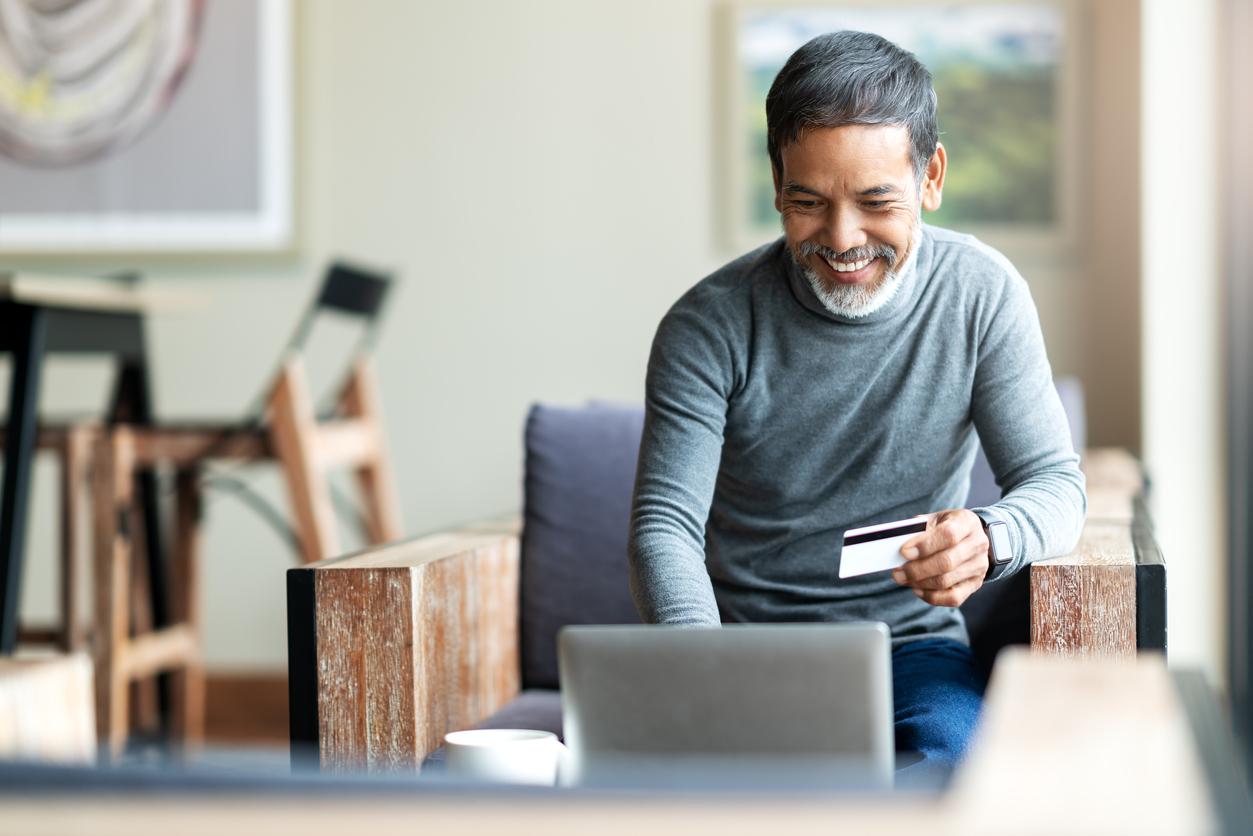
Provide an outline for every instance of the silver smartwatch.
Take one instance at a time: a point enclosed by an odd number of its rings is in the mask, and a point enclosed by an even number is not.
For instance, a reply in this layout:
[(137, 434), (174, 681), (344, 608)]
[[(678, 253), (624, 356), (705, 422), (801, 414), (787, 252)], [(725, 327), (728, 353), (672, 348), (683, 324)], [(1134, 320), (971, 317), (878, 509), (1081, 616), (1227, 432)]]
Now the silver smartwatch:
[(988, 569), (983, 580), (988, 581), (995, 580), (1003, 575), (1012, 561), (1012, 552), (1007, 525), (1003, 522), (989, 519), (981, 514), (977, 514), (980, 518), (984, 531), (989, 543), (988, 552)]

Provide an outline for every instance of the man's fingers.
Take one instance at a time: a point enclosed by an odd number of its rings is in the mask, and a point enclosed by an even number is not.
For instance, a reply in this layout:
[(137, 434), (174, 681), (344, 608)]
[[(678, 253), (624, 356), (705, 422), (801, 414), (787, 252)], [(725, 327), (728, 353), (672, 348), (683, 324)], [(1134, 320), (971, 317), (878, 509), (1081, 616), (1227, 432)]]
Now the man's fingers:
[[(974, 514), (963, 509), (935, 513), (928, 521), (928, 531), (904, 542), (900, 552), (907, 562), (892, 572), (897, 583), (910, 586), (925, 599), (925, 594), (965, 589), (962, 599), (981, 585), (987, 569), (987, 539), (982, 530), (982, 525)], [(929, 603), (942, 603), (954, 599), (947, 597)]]
[(957, 566), (954, 570), (929, 577), (922, 578), (910, 584), (916, 589), (931, 590), (941, 590), (953, 588), (964, 582), (977, 577), (981, 578), (986, 575), (987, 563), (976, 554), (971, 556)]
[(930, 605), (937, 606), (958, 607), (982, 585), (982, 578), (973, 578), (962, 582), (952, 588), (939, 590), (921, 589), (915, 589), (915, 593)]
[(908, 560), (921, 555), (933, 554), (954, 547), (967, 537), (970, 533), (967, 527), (962, 525), (960, 520), (955, 518), (945, 518), (936, 523), (924, 533), (918, 535), (902, 544), (901, 552)]
[(974, 575), (981, 566), (986, 571), (986, 543), (979, 538), (969, 537), (954, 546), (932, 555), (907, 562), (892, 573), (898, 581), (913, 586), (934, 589), (948, 588)]

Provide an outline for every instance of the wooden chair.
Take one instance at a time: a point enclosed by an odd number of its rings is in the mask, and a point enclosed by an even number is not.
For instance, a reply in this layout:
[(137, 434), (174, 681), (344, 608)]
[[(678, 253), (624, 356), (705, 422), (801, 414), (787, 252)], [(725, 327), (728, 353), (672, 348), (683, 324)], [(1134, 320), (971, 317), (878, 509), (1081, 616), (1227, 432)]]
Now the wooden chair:
[[(93, 548), (90, 511), (92, 463), (105, 431), (99, 420), (84, 420), (40, 427), (37, 443), (37, 450), (53, 455), (59, 465), (59, 544), (57, 612), (52, 622), (21, 624), (18, 633), (19, 645), (49, 645), (67, 653), (88, 653), (92, 646), (93, 602), (84, 599), (83, 592), (93, 575), (88, 556)], [(152, 554), (145, 548), (129, 552), (127, 605), (131, 622), (140, 633), (152, 630), (155, 625), (154, 597), (165, 593), (156, 584), (165, 577), (154, 580), (147, 563)], [(136, 704), (133, 709), (134, 720), (148, 726), (159, 724), (160, 699), (155, 682), (136, 682)], [(132, 509), (132, 519), (126, 524), (129, 531), (143, 528), (142, 512), (137, 503)], [(130, 474), (137, 481), (140, 470)]]
[(148, 629), (141, 623), (132, 635), (132, 559), (135, 474), (139, 466), (133, 428), (122, 424), (100, 434), (94, 453), (93, 480), (94, 575), (95, 595), (93, 644), (95, 655), (97, 732), (114, 755), (124, 745), (129, 724), (129, 683), (167, 671), (175, 671), (174, 730), (183, 742), (194, 745), (203, 733), (203, 681), (196, 600), (200, 495), (195, 468), (179, 468), (176, 477), (177, 526), (172, 557), (173, 620), (169, 625)]
[[(115, 425), (100, 432), (94, 454), (95, 632), (99, 732), (115, 754), (124, 745), (128, 732), (128, 683), (161, 672), (173, 672), (173, 731), (186, 743), (195, 744), (203, 734), (204, 692), (198, 602), (203, 479), (210, 461), (278, 462), (287, 486), (294, 534), (302, 561), (312, 563), (341, 551), (328, 476), (336, 468), (352, 469), (360, 490), (364, 538), (370, 544), (383, 544), (401, 537), (402, 523), (385, 441), (377, 382), (369, 354), (389, 279), (336, 263), (330, 270), (319, 294), (294, 333), (258, 418), (232, 425)], [(150, 468), (170, 468), (175, 474), (174, 520), (171, 526), (171, 617), (167, 626), (150, 630), (130, 619), (134, 538), (130, 522), (134, 514), (133, 474)], [(366, 325), (345, 381), (328, 416), (318, 416), (301, 354), (315, 317), (327, 311), (361, 318)]]
[[(52, 455), (59, 465), (59, 545), (57, 610), (51, 622), (19, 624), (18, 645), (54, 647), (66, 653), (87, 653), (92, 647), (92, 601), (83, 594), (92, 581), (92, 569), (89, 557), (92, 547), (90, 508), (92, 460), (103, 431), (101, 422), (95, 419), (43, 426), (38, 431), (37, 450)], [(132, 550), (128, 602), (131, 620), (139, 631), (153, 630), (159, 608), (153, 604), (164, 592), (164, 575), (153, 577), (148, 561), (160, 558), (161, 552), (154, 554), (146, 548)], [(134, 682), (135, 696), (131, 721), (147, 727), (158, 727), (161, 720), (161, 697), (155, 681)], [(137, 503), (129, 529), (136, 530), (144, 528), (142, 512)]]

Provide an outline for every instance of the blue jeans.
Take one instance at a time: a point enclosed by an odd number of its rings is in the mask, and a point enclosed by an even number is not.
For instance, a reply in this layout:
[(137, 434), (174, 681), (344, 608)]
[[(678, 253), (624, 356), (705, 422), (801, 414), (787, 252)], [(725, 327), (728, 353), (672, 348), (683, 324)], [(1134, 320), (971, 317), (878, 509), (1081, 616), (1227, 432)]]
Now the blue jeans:
[(892, 651), (895, 737), (899, 771), (917, 775), (943, 776), (950, 772), (965, 752), (979, 715), (987, 680), (969, 647), (949, 639), (925, 639), (903, 645)]

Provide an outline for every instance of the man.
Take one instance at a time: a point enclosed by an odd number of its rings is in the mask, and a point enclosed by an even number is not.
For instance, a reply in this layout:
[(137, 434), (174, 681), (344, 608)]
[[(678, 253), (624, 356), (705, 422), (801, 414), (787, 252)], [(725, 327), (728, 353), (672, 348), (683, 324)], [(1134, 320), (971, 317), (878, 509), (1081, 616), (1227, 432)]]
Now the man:
[[(842, 32), (816, 38), (794, 53), (776, 79), (767, 98), (768, 146), (785, 237), (732, 262), (694, 286), (672, 307), (659, 326), (648, 366), (645, 421), (631, 522), (630, 557), (633, 596), (645, 622), (697, 625), (736, 622), (882, 620), (891, 627), (897, 749), (920, 752), (930, 764), (951, 765), (961, 756), (980, 709), (983, 687), (958, 606), (985, 583), (1010, 575), (1036, 559), (1067, 553), (1077, 541), (1086, 509), (1084, 482), (1049, 367), (1035, 309), (1026, 284), (1007, 259), (972, 237), (923, 225), (920, 211), (938, 209), (948, 161), (936, 125), (936, 100), (929, 73), (911, 54), (873, 34)], [(903, 569), (840, 580), (837, 571), (844, 529), (929, 513), (928, 529), (903, 545)], [(962, 510), (977, 446), (976, 429), (1005, 497), (986, 509)], [(1009, 529), (1009, 562), (991, 566), (985, 524), (1000, 521)]]

